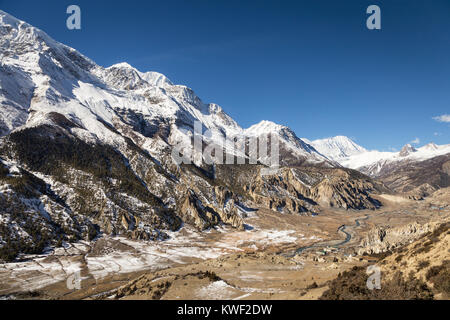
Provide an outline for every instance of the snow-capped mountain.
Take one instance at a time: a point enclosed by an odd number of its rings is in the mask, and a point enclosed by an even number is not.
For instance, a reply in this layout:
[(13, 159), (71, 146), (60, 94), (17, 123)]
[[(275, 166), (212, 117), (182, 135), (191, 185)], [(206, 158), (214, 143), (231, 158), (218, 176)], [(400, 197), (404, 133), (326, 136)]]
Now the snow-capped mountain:
[(270, 129), (264, 122), (246, 130), (242, 128), (217, 105), (204, 103), (191, 89), (181, 85), (175, 85), (163, 75), (156, 72), (141, 72), (126, 63), (121, 63), (105, 68), (98, 65), (75, 50), (53, 40), (42, 31), (1, 11), (0, 16), (0, 34), (1, 62), (0, 83), (3, 93), (0, 98), (4, 111), (0, 115), (0, 133), (4, 135), (22, 126), (33, 127), (50, 121), (47, 115), (53, 112), (61, 114), (80, 127), (75, 133), (78, 137), (87, 141), (96, 140), (112, 145), (118, 145), (124, 142), (120, 136), (109, 130), (104, 130), (105, 124), (113, 128), (115, 123), (125, 122), (145, 136), (152, 137), (158, 133), (164, 142), (158, 141), (159, 146), (146, 146), (147, 151), (158, 159), (158, 148), (165, 144), (171, 145), (184, 140), (189, 146), (195, 121), (201, 122), (202, 130), (210, 130), (209, 141), (220, 144), (224, 139), (226, 146), (232, 146), (231, 142), (226, 139), (237, 135), (258, 134), (258, 128), (265, 127), (261, 134), (276, 133), (282, 140), (293, 157), (312, 163), (329, 161), (302, 141), (289, 128), (273, 124)]
[(194, 121), (200, 121), (205, 129), (211, 129), (215, 135), (222, 136), (228, 133), (241, 132), (241, 128), (218, 106), (204, 103), (196, 96), (192, 90), (184, 86), (174, 85), (164, 76), (155, 72), (141, 73), (126, 63), (122, 63), (106, 68), (102, 68), (73, 49), (54, 41), (43, 32), (2, 12), (0, 16), (0, 33), (1, 63), (0, 82), (3, 93), (0, 98), (4, 111), (0, 116), (0, 125), (3, 136), (22, 125), (35, 126), (47, 122), (46, 116), (53, 111), (63, 115), (82, 129), (77, 132), (83, 140), (96, 139), (105, 143), (113, 144), (122, 143), (121, 138), (113, 132), (104, 129), (104, 124), (114, 127), (114, 122), (123, 120), (133, 127), (140, 126), (143, 135), (151, 135), (160, 130), (162, 118), (169, 133), (167, 138), (169, 142), (172, 138), (183, 133), (183, 129), (191, 130)]
[(450, 145), (443, 145), (439, 146), (433, 143), (431, 143), (417, 149), (408, 144), (404, 146), (400, 152), (391, 152), (369, 151), (351, 156), (350, 157), (339, 160), (339, 162), (342, 166), (358, 170), (366, 174), (373, 176), (377, 176), (383, 173), (383, 169), (394, 164), (399, 165), (402, 163), (407, 163), (424, 161), (436, 157), (450, 153)]
[(285, 126), (277, 124), (273, 122), (264, 120), (259, 123), (254, 125), (249, 128), (244, 130), (244, 135), (250, 137), (255, 136), (257, 137), (266, 135), (270, 133), (274, 134), (278, 139), (280, 143), (280, 149), (281, 161), (283, 165), (308, 164), (324, 164), (331, 167), (338, 165), (319, 152), (311, 145), (306, 142), (302, 139), (298, 138), (296, 134), (289, 128)]
[(302, 140), (328, 159), (335, 161), (344, 167), (360, 171), (371, 176), (377, 176), (383, 173), (383, 169), (394, 164), (398, 165), (404, 163), (418, 162), (423, 161), (450, 153), (450, 145), (438, 145), (430, 143), (419, 148), (415, 148), (411, 144), (407, 144), (398, 152), (383, 152), (375, 150), (369, 150), (357, 144), (352, 140), (345, 136), (338, 136), (329, 138), (311, 141), (303, 137)]
[(345, 136), (338, 136), (334, 137), (316, 140), (309, 142), (316, 150), (330, 159), (337, 161), (356, 155), (367, 152), (367, 150), (357, 144), (349, 138)]
[(407, 144), (398, 152), (382, 152), (374, 150), (368, 150), (356, 143), (347, 137), (343, 136), (338, 136), (330, 138), (311, 141), (305, 138), (301, 139), (315, 148), (320, 153), (326, 157), (337, 162), (344, 167), (357, 170), (370, 176), (377, 177), (384, 175), (396, 168), (413, 163), (417, 163), (448, 154), (450, 153), (450, 145), (443, 145), (439, 146), (433, 143), (428, 144), (419, 148), (415, 148), (411, 144)]
[(317, 150), (327, 157), (336, 161), (344, 167), (357, 170), (369, 176), (376, 178), (381, 181), (392, 191), (401, 193), (407, 195), (409, 198), (418, 200), (428, 196), (438, 189), (450, 186), (450, 145), (437, 145), (433, 143), (428, 144), (419, 148), (415, 148), (410, 144), (405, 145), (399, 152), (382, 152), (373, 150), (369, 151), (364, 148), (357, 145), (352, 141), (345, 137), (336, 137), (334, 138), (326, 139), (310, 142)]
[(401, 150), (399, 153), (399, 156), (402, 157), (406, 157), (414, 153), (415, 152), (417, 152), (417, 149), (415, 148), (410, 144), (406, 144)]

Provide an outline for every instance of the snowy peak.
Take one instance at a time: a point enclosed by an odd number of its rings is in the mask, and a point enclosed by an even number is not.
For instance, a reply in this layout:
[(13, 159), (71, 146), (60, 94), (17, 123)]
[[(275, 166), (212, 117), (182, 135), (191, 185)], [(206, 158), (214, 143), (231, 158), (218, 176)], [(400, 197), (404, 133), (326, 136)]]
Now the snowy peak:
[(358, 145), (351, 139), (345, 136), (338, 136), (329, 138), (316, 140), (311, 142), (311, 145), (318, 151), (329, 158), (337, 161), (351, 156), (363, 153), (368, 151), (366, 149)]
[(148, 86), (164, 87), (173, 85), (171, 81), (166, 77), (164, 75), (157, 72), (150, 71), (148, 72), (141, 72), (126, 62), (120, 62), (122, 63), (115, 64), (105, 69), (107, 73), (106, 79), (108, 83), (110, 83), (122, 89), (130, 90), (141, 88), (150, 85)]
[(436, 144), (432, 142), (428, 144), (418, 149), (421, 149), (419, 150), (435, 151), (439, 149), (439, 145), (438, 147)]
[(417, 152), (417, 149), (416, 149), (411, 145), (410, 144), (406, 144), (401, 150), (399, 154), (400, 157), (406, 157), (415, 152)]
[(151, 85), (159, 87), (171, 86), (173, 84), (167, 77), (162, 74), (157, 72), (150, 71), (145, 73), (141, 74), (141, 77)]
[[(277, 124), (271, 121), (264, 120), (259, 123), (254, 125), (249, 128), (244, 130), (244, 134), (247, 136), (262, 136), (270, 134), (274, 134), (278, 137), (280, 144), (280, 152), (285, 158), (300, 159), (306, 160), (307, 163), (326, 163), (331, 166), (336, 166), (337, 164), (329, 161), (330, 159), (320, 153), (312, 146), (307, 142), (297, 137), (294, 131), (288, 127), (283, 125)], [(297, 161), (294, 160), (289, 162), (294, 165)]]
[(306, 143), (297, 137), (294, 131), (293, 131), (288, 127), (275, 123), (271, 121), (264, 120), (259, 123), (254, 125), (249, 128), (244, 130), (245, 136), (260, 136), (270, 134), (274, 134), (278, 136), (281, 140), (287, 142), (291, 144), (298, 144), (302, 146), (301, 148), (304, 149), (306, 147)]
[(44, 35), (48, 37), (45, 33), (38, 29), (33, 27), (27, 23), (16, 18), (5, 12), (1, 10), (0, 11), (0, 25), (2, 29), (2, 33), (4, 33), (4, 31), (8, 32), (15, 31), (13, 32), (18, 32), (23, 30), (27, 30), (27, 33), (32, 36), (35, 36)]
[(283, 125), (277, 124), (271, 121), (264, 120), (259, 123), (254, 125), (249, 128), (244, 130), (245, 134), (248, 136), (258, 136), (270, 134), (270, 133), (278, 135), (282, 140), (293, 143), (300, 143), (301, 145), (306, 147), (307, 144), (296, 135), (295, 132), (288, 127)]
[(0, 86), (3, 90), (0, 95), (0, 135), (2, 136), (24, 125), (35, 126), (47, 121), (47, 114), (54, 112), (61, 114), (101, 140), (110, 142), (115, 139), (107, 136), (118, 136), (105, 130), (104, 123), (112, 126), (114, 121), (126, 117), (128, 124), (144, 126), (146, 131), (155, 131), (158, 123), (162, 119), (168, 123), (183, 123), (192, 124), (197, 120), (202, 122), (207, 129), (219, 125), (218, 131), (228, 131), (219, 126), (228, 124), (237, 126), (221, 112), (220, 116), (208, 113), (208, 106), (201, 101), (192, 90), (184, 86), (173, 85), (164, 75), (156, 72), (141, 72), (126, 62), (113, 65), (108, 68), (102, 68), (75, 50), (53, 40), (43, 32), (5, 13), (0, 10)]
[(401, 165), (403, 163), (407, 164), (413, 162), (420, 162), (450, 153), (450, 145), (435, 145), (433, 142), (427, 145), (417, 149), (409, 144), (405, 145), (400, 152), (391, 152), (369, 151), (352, 156), (339, 160), (339, 163), (344, 166), (352, 169), (356, 169), (370, 175), (375, 176), (382, 174), (388, 168)]
[(5, 12), (1, 10), (0, 11), (0, 21), (1, 33), (3, 34), (7, 32), (11, 31), (11, 29), (18, 30), (21, 25), (26, 23), (17, 19)]
[(137, 72), (137, 70), (129, 64), (126, 62), (122, 62), (115, 64), (107, 68), (108, 69), (129, 69), (133, 70)]
[(133, 90), (143, 88), (149, 84), (143, 79), (138, 71), (127, 63), (119, 63), (105, 69), (105, 73), (104, 80), (110, 85), (118, 89), (125, 90)]
[[(309, 161), (318, 163), (330, 161), (301, 139), (288, 127), (269, 121), (263, 121), (245, 130), (241, 127), (217, 105), (203, 103), (193, 90), (183, 85), (174, 85), (162, 74), (155, 72), (142, 72), (125, 61), (106, 68), (99, 66), (73, 49), (55, 41), (36, 28), (31, 31), (11, 32), (12, 28), (20, 29), (24, 23), (4, 13), (1, 20), (10, 21), (14, 26), (1, 29), (3, 34), (0, 40), (5, 50), (0, 51), (0, 55), (7, 50), (11, 52), (1, 60), (4, 68), (0, 69), (0, 84), (9, 95), (0, 95), (0, 102), (5, 111), (0, 114), (0, 135), (4, 135), (21, 126), (36, 126), (48, 122), (47, 115), (51, 113), (59, 113), (85, 130), (83, 137), (92, 134), (101, 141), (117, 145), (121, 137), (105, 129), (104, 122), (111, 126), (124, 121), (144, 135), (152, 137), (155, 132), (164, 132), (164, 141), (171, 143), (180, 135), (190, 141), (189, 132), (192, 132), (195, 121), (200, 121), (204, 129), (209, 129), (211, 133), (211, 140), (219, 142), (226, 136), (259, 136), (275, 133), (282, 145), (281, 155), (294, 159), (294, 163)], [(43, 34), (33, 39), (26, 38), (27, 33)], [(30, 46), (30, 56), (22, 50)], [(6, 72), (7, 67), (12, 70)]]
[(245, 130), (247, 135), (251, 135), (258, 136), (262, 134), (265, 134), (273, 132), (277, 132), (277, 134), (281, 130), (288, 127), (277, 124), (271, 121), (264, 120), (252, 126)]

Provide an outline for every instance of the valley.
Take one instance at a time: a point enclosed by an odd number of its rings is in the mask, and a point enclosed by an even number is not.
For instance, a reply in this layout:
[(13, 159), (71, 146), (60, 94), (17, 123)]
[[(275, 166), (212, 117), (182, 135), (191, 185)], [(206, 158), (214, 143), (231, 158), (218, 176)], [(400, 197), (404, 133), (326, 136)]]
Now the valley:
[[(318, 299), (327, 289), (327, 282), (334, 279), (339, 274), (356, 266), (363, 266), (376, 263), (379, 259), (375, 253), (368, 255), (357, 254), (362, 249), (363, 240), (376, 226), (402, 227), (412, 224), (424, 225), (428, 223), (450, 221), (450, 206), (438, 207), (440, 198), (419, 202), (381, 194), (379, 198), (387, 204), (378, 210), (329, 210), (316, 216), (302, 216), (290, 214), (281, 214), (267, 209), (251, 210), (245, 221), (245, 231), (239, 231), (223, 228), (200, 233), (185, 226), (169, 240), (151, 243), (106, 236), (91, 242), (78, 243), (62, 248), (57, 248), (45, 255), (27, 257), (24, 261), (0, 266), (0, 295), (5, 298), (46, 299), (222, 299)], [(80, 270), (81, 286), (79, 290), (67, 288), (67, 277)], [(165, 284), (170, 282), (170, 287), (160, 291)], [(420, 236), (420, 232), (408, 241)]]

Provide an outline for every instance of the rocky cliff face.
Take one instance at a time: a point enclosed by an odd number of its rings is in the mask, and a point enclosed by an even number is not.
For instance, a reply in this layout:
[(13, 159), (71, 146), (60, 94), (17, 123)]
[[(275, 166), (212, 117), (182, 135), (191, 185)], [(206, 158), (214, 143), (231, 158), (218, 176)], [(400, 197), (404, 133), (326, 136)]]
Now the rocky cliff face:
[(303, 167), (296, 168), (282, 168), (277, 175), (262, 176), (257, 178), (254, 182), (247, 187), (250, 194), (257, 203), (261, 203), (270, 208), (279, 211), (296, 212), (298, 213), (320, 211), (320, 208), (328, 208), (332, 207), (350, 209), (374, 209), (382, 205), (370, 196), (370, 193), (376, 193), (383, 190), (383, 186), (367, 177), (351, 170), (343, 169), (334, 169)]
[(440, 224), (434, 223), (430, 223), (424, 224), (412, 223), (402, 227), (392, 228), (387, 226), (383, 227), (384, 226), (377, 227), (369, 232), (367, 236), (361, 241), (358, 251), (358, 255), (369, 254), (376, 254), (394, 250), (395, 249), (401, 247), (414, 241), (426, 233), (434, 231)]

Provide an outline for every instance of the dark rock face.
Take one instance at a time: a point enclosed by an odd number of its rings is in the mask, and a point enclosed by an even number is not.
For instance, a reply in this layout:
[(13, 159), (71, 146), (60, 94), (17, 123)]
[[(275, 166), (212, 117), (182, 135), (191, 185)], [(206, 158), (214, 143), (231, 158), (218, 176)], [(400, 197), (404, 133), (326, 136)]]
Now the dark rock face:
[(414, 147), (409, 144), (406, 144), (401, 150), (399, 154), (401, 157), (405, 157), (417, 151)]
[(449, 173), (450, 161), (450, 154), (440, 156), (427, 160), (419, 162), (401, 163), (388, 167), (384, 168), (382, 173), (377, 177), (382, 181), (390, 188), (397, 192), (410, 193), (413, 198), (421, 198), (430, 194), (438, 189), (450, 186), (450, 177)]

